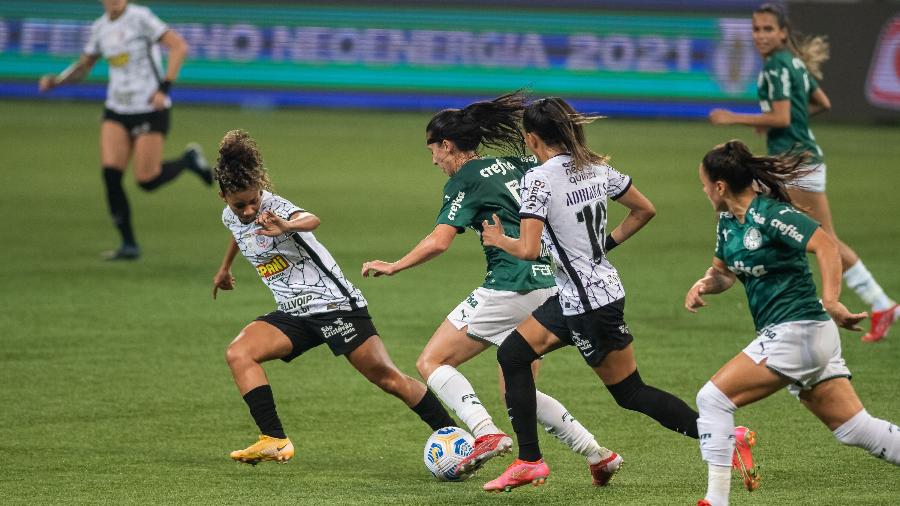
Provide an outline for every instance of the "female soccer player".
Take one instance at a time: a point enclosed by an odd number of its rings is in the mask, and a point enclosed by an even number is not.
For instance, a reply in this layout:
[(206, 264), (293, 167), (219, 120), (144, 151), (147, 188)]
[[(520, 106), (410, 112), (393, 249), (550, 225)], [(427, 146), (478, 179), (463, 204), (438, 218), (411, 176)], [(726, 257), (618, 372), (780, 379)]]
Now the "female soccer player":
[(245, 449), (232, 452), (231, 459), (253, 464), (263, 461), (287, 461), (294, 455), (294, 447), (286, 435), (276, 411), (273, 395), (261, 362), (277, 359), (287, 362), (325, 342), (336, 356), (343, 355), (367, 379), (386, 392), (399, 398), (434, 430), (455, 424), (437, 398), (422, 383), (403, 374), (392, 362), (368, 314), (366, 301), (360, 292), (347, 280), (331, 255), (312, 233), (320, 224), (319, 218), (270, 191), (269, 178), (255, 141), (244, 131), (234, 130), (227, 133), (221, 142), (215, 172), (221, 190), (220, 196), (227, 203), (221, 220), (233, 235), (221, 266), (213, 279), (213, 298), (219, 289), (230, 290), (235, 287), (230, 268), (238, 251), (257, 269), (264, 284), (273, 292), (278, 309), (258, 318), (244, 328), (228, 347), (226, 357), (236, 384), (260, 430), (259, 440)]
[[(462, 109), (447, 109), (435, 114), (426, 127), (426, 145), (432, 156), (432, 162), (449, 177), (443, 192), (444, 198), (435, 229), (397, 262), (371, 261), (362, 264), (362, 276), (392, 275), (430, 260), (447, 250), (456, 236), (469, 228), (480, 234), (482, 221), (494, 213), (499, 214), (508, 233), (518, 236), (519, 180), (526, 171), (535, 166), (534, 157), (524, 157), (524, 142), (518, 125), (524, 106), (524, 94), (517, 92), (488, 101), (474, 103)], [(509, 451), (513, 441), (497, 427), (475, 393), (471, 384), (456, 368), (493, 345), (499, 346), (514, 328), (556, 291), (549, 258), (543, 255), (532, 261), (519, 260), (496, 248), (484, 247), (487, 274), (483, 285), (476, 289), (451, 312), (430, 338), (417, 362), (418, 371), (438, 397), (451, 407), (476, 437), (474, 451), (459, 466), (459, 472), (467, 473), (479, 468), (490, 458)], [(592, 435), (556, 399), (537, 391), (537, 418), (549, 431), (575, 451), (586, 456), (594, 485), (605, 485), (622, 460), (617, 454), (599, 446)], [(477, 154), (480, 146), (495, 147), (518, 156), (484, 157)]]
[[(165, 137), (169, 129), (170, 89), (178, 75), (188, 49), (186, 42), (177, 32), (166, 25), (146, 7), (130, 4), (125, 0), (103, 0), (105, 14), (94, 22), (89, 39), (79, 60), (57, 75), (44, 75), (38, 83), (42, 93), (62, 84), (78, 82), (87, 76), (100, 57), (106, 58), (109, 68), (109, 81), (100, 135), (101, 163), (110, 213), (123, 241), (118, 249), (104, 254), (108, 260), (135, 260), (141, 255), (132, 227), (129, 204), (122, 185), (123, 173), (133, 154), (135, 177), (140, 187), (147, 191), (152, 191), (175, 178), (185, 167), (195, 173), (208, 185), (212, 185), (212, 174), (199, 145), (190, 143), (180, 158), (163, 162), (162, 157)], [(160, 44), (169, 50), (167, 69), (163, 74)]]
[[(692, 312), (706, 305), (702, 295), (720, 293), (730, 288), (737, 278), (743, 282), (758, 336), (709, 380), (697, 394), (701, 453), (709, 468), (707, 495), (697, 505), (728, 505), (734, 427), (733, 414), (737, 408), (765, 398), (785, 386), (845, 444), (861, 447), (878, 457), (900, 466), (900, 428), (867, 413), (849, 381), (850, 373), (842, 357), (837, 325), (854, 331), (867, 314), (852, 314), (840, 301), (840, 256), (838, 242), (810, 218), (794, 209), (784, 182), (805, 171), (803, 156), (754, 157), (741, 141), (731, 141), (706, 153), (698, 172), (704, 191), (719, 216), (715, 256), (707, 273), (692, 286), (685, 298), (684, 307)], [(806, 253), (815, 252), (822, 279), (822, 301), (818, 300)], [(767, 194), (757, 193), (753, 186), (769, 188)]]
[[(631, 344), (633, 338), (624, 320), (624, 289), (616, 271), (606, 257), (609, 251), (641, 229), (656, 214), (653, 204), (634, 187), (630, 178), (607, 165), (606, 159), (586, 147), (582, 125), (596, 119), (578, 113), (561, 98), (547, 98), (532, 103), (525, 109), (523, 121), (526, 144), (542, 164), (525, 175), (523, 185), (519, 239), (507, 235), (495, 214), (492, 225), (484, 220), (482, 238), (485, 246), (495, 246), (518, 258), (535, 259), (540, 253), (542, 235), (557, 265), (556, 278), (559, 294), (543, 304), (502, 343), (497, 354), (506, 384), (506, 399), (519, 447), (519, 456), (500, 477), (483, 485), (486, 491), (506, 490), (530, 483), (543, 483), (550, 472), (542, 458), (535, 428), (535, 388), (529, 365), (540, 356), (567, 344), (576, 346), (620, 406), (646, 414), (672, 430), (697, 439), (697, 413), (673, 395), (644, 384), (638, 372)], [(627, 207), (630, 211), (618, 227), (606, 235), (607, 197)]]
[(809, 117), (831, 108), (829, 99), (817, 82), (823, 76), (819, 66), (828, 59), (828, 45), (821, 36), (799, 40), (792, 32), (791, 26), (782, 8), (772, 4), (764, 4), (752, 14), (753, 41), (765, 63), (758, 80), (758, 93), (762, 114), (738, 114), (719, 108), (710, 112), (710, 121), (716, 125), (743, 124), (766, 132), (769, 155), (804, 151), (809, 154), (808, 164), (812, 170), (788, 183), (787, 190), (792, 201), (821, 225), (824, 231), (834, 237), (839, 246), (844, 281), (871, 307), (871, 329), (861, 338), (865, 342), (875, 342), (884, 338), (893, 322), (900, 316), (900, 307), (888, 297), (854, 251), (836, 236), (826, 192), (826, 169), (821, 148), (817, 144), (809, 126)]

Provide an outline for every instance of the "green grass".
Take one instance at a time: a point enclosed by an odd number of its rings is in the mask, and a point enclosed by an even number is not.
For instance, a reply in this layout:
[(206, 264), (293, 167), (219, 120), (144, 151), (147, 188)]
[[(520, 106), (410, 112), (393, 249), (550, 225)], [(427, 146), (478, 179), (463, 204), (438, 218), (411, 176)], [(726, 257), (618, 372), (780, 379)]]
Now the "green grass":
[[(226, 452), (247, 445), (257, 433), (224, 363), (224, 349), (245, 323), (273, 308), (273, 300), (246, 261), (236, 260), (237, 290), (211, 300), (211, 280), (229, 238), (220, 221), (222, 202), (188, 173), (153, 195), (140, 191), (129, 177), (127, 188), (144, 257), (136, 263), (110, 264), (98, 261), (97, 252), (117, 245), (103, 199), (97, 145), (99, 104), (5, 102), (0, 120), (0, 199), (7, 224), (0, 259), (0, 386), (0, 502), (7, 504), (288, 503), (311, 504), (693, 504), (705, 489), (705, 469), (695, 441), (669, 433), (644, 416), (619, 409), (573, 348), (548, 355), (538, 385), (561, 400), (606, 445), (624, 454), (627, 466), (608, 489), (592, 489), (583, 460), (542, 434), (543, 449), (553, 472), (546, 486), (494, 497), (479, 488), (505, 466), (491, 462), (477, 478), (461, 484), (438, 484), (426, 473), (420, 458), (429, 430), (397, 400), (383, 394), (322, 346), (288, 365), (276, 361), (267, 365), (282, 419), (299, 452), (289, 465), (242, 466), (229, 461)], [(429, 115), (314, 111), (263, 111), (178, 107), (166, 153), (174, 156), (189, 140), (198, 140), (212, 153), (225, 130), (244, 127), (258, 139), (278, 192), (322, 217), (317, 235), (369, 299), (371, 313), (397, 365), (412, 375), (419, 350), (450, 309), (483, 279), (483, 259), (473, 233), (460, 237), (449, 252), (429, 264), (389, 279), (362, 280), (357, 270), (365, 259), (396, 260), (432, 228), (445, 178), (430, 162), (422, 131)], [(759, 151), (763, 143), (745, 128), (717, 129), (702, 123), (609, 120), (588, 128), (592, 147), (613, 155), (613, 160), (657, 206), (659, 216), (641, 233), (611, 255), (629, 291), (627, 316), (643, 378), (689, 401), (708, 377), (754, 336), (741, 289), (709, 299), (710, 307), (694, 316), (680, 308), (684, 292), (708, 265), (713, 250), (715, 217), (700, 188), (695, 168), (708, 147), (731, 137), (744, 137)], [(732, 505), (793, 504), (797, 505), (896, 504), (900, 495), (900, 470), (857, 449), (843, 447), (786, 392), (739, 411), (736, 419), (759, 430), (763, 488), (750, 496), (735, 485)], [(900, 152), (896, 129), (820, 124), (815, 130), (828, 156), (830, 195), (838, 231), (861, 255), (889, 293), (900, 294), (900, 274), (894, 265), (900, 240), (897, 162)], [(900, 422), (898, 335), (878, 345), (861, 345), (857, 334), (843, 332), (844, 355), (855, 374), (854, 384), (871, 414)], [(510, 430), (497, 389), (494, 353), (488, 352), (462, 367), (501, 427)], [(852, 309), (866, 309), (848, 290), (843, 298)]]

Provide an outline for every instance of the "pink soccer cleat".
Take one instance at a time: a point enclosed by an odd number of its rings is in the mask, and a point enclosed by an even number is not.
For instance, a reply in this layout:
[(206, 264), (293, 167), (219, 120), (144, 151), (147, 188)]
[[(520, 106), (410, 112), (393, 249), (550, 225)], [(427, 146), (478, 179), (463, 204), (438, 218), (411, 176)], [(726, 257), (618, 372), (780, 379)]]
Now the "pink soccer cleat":
[(490, 459), (509, 452), (512, 445), (512, 439), (505, 434), (488, 434), (475, 439), (473, 451), (457, 465), (456, 475), (461, 475), (473, 473), (479, 469)]
[(705, 499), (700, 499), (702, 500), (698, 500), (697, 505), (698, 506), (712, 506), (710, 502)]
[(735, 428), (735, 448), (732, 459), (732, 467), (740, 473), (742, 477), (744, 486), (747, 490), (752, 492), (758, 488), (760, 484), (760, 476), (758, 470), (754, 464), (751, 448), (756, 445), (756, 433), (744, 426), (739, 426)]
[(613, 452), (609, 457), (596, 464), (589, 465), (589, 469), (592, 477), (592, 482), (594, 486), (606, 486), (613, 476), (620, 468), (623, 462), (622, 457)]
[(891, 326), (897, 320), (898, 312), (900, 312), (900, 305), (895, 304), (887, 310), (881, 311), (871, 311), (871, 330), (860, 338), (864, 342), (872, 343), (880, 341), (886, 337)]
[(485, 484), (482, 488), (486, 491), (495, 492), (505, 491), (508, 492), (512, 489), (531, 483), (537, 486), (544, 483), (549, 474), (549, 469), (543, 459), (536, 462), (530, 462), (516, 459), (499, 477)]

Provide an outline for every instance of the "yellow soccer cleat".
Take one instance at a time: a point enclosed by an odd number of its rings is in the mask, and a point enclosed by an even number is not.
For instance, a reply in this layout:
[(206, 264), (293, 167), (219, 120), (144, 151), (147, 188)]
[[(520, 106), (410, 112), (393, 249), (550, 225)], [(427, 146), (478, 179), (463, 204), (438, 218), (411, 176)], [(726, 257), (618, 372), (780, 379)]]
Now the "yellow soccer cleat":
[(264, 461), (275, 461), (279, 463), (285, 463), (293, 457), (295, 452), (293, 445), (288, 438), (281, 439), (264, 435), (260, 435), (258, 441), (247, 448), (242, 450), (237, 450), (230, 453), (230, 457), (234, 460), (254, 465)]

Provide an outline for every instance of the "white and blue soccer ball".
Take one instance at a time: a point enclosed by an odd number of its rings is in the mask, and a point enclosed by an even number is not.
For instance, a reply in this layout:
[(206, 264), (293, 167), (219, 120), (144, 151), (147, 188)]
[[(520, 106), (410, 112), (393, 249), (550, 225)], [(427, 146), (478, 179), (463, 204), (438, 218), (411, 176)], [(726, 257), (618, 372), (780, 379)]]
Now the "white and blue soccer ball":
[(458, 464), (467, 456), (472, 453), (474, 446), (474, 437), (462, 428), (450, 426), (436, 430), (427, 441), (424, 448), (424, 463), (433, 476), (442, 481), (462, 481), (468, 478), (471, 474), (460, 476), (455, 473)]

